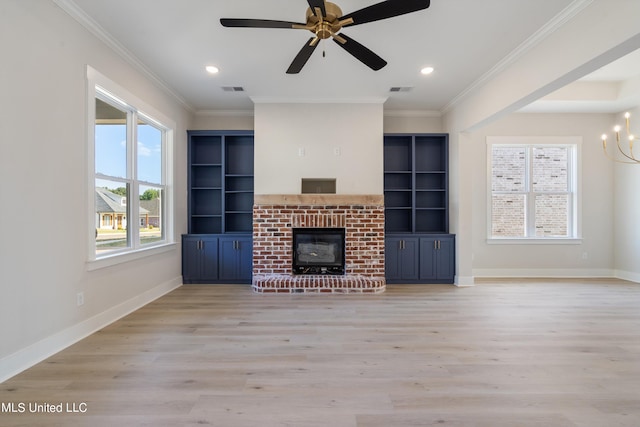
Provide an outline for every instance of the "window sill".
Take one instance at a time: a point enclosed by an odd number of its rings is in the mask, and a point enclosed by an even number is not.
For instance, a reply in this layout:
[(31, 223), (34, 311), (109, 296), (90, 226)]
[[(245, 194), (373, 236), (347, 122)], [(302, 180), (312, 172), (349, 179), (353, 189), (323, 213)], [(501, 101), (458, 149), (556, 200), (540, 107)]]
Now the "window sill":
[(161, 245), (145, 248), (134, 251), (132, 251), (105, 256), (87, 262), (87, 271), (92, 271), (140, 259), (147, 257), (156, 255), (174, 250), (177, 246), (176, 243), (169, 243)]
[(488, 244), (493, 244), (518, 245), (577, 245), (582, 244), (582, 238), (494, 238), (492, 239), (487, 239), (486, 242)]

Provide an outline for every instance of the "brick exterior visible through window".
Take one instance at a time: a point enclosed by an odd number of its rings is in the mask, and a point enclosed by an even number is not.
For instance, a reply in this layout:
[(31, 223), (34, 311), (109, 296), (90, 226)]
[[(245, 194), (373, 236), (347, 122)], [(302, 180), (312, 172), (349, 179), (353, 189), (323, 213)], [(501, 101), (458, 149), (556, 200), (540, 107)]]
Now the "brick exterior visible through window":
[(574, 238), (575, 168), (576, 145), (491, 144), (489, 147), (490, 153), (491, 174), (490, 238)]

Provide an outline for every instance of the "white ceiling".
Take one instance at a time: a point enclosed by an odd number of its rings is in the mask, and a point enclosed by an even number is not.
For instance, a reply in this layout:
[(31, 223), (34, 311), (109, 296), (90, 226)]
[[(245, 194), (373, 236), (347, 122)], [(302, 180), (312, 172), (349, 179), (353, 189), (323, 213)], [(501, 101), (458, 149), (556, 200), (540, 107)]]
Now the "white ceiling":
[(588, 113), (617, 113), (627, 109), (631, 109), (640, 105), (640, 49), (631, 53), (543, 98), (522, 109), (521, 112), (548, 112), (561, 113), (565, 112)]
[[(406, 15), (346, 28), (344, 32), (385, 59), (389, 64), (380, 71), (372, 71), (331, 41), (323, 41), (299, 75), (289, 75), (284, 72), (311, 34), (305, 30), (240, 28), (224, 28), (219, 22), (220, 18), (254, 18), (305, 22), (306, 0), (134, 0), (54, 0), (64, 9), (179, 98), (193, 111), (251, 110), (255, 101), (361, 101), (386, 99), (385, 109), (439, 113), (445, 110), (465, 92), (538, 36), (555, 21), (582, 0), (433, 0), (429, 9)], [(595, 73), (585, 82), (620, 81), (639, 75), (640, 54), (628, 64)], [(344, 14), (375, 4), (376, 0), (337, 0)], [(531, 111), (541, 111), (561, 101), (546, 96), (548, 105), (531, 106)], [(216, 65), (221, 71), (216, 75), (208, 75), (204, 69), (205, 65)], [(435, 67), (435, 72), (428, 76), (420, 75), (420, 69), (427, 65)], [(225, 92), (224, 86), (242, 86), (245, 92)], [(392, 93), (388, 90), (393, 86), (410, 87), (410, 91)]]

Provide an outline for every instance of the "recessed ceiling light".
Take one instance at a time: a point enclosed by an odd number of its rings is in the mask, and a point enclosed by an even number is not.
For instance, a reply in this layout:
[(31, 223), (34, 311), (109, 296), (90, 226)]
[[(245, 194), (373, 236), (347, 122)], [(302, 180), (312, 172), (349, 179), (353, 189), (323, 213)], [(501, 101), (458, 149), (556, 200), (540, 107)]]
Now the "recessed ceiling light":
[(421, 69), (421, 74), (426, 75), (433, 73), (434, 69), (433, 67), (426, 67)]
[(211, 74), (215, 74), (219, 72), (219, 69), (217, 67), (210, 65), (205, 67), (206, 71)]

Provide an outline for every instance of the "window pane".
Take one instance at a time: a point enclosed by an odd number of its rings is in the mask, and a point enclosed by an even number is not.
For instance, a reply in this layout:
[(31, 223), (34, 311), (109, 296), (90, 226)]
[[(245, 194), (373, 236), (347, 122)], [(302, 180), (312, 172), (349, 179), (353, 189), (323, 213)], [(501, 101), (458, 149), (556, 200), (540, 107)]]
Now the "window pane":
[(525, 237), (525, 195), (517, 194), (494, 194), (492, 197), (492, 237)]
[(532, 184), (534, 192), (564, 192), (568, 190), (568, 148), (564, 147), (533, 147), (533, 163)]
[(95, 148), (95, 171), (100, 174), (122, 178), (126, 178), (127, 165), (126, 126), (127, 113), (99, 99), (96, 99)]
[(163, 220), (163, 214), (162, 191), (161, 187), (153, 187), (140, 185), (139, 189), (140, 199), (140, 211), (139, 216), (140, 224), (140, 244), (148, 244), (157, 242), (164, 239)]
[(492, 155), (492, 191), (511, 192), (521, 192), (526, 191), (526, 182), (525, 178), (526, 168), (526, 148), (520, 147), (493, 146)]
[(96, 211), (95, 215), (96, 227), (96, 254), (103, 254), (107, 252), (128, 247), (127, 225), (128, 209), (129, 202), (127, 185), (120, 182), (96, 179), (95, 184), (95, 191)]
[(568, 237), (569, 196), (565, 194), (561, 195), (536, 195), (535, 200), (535, 229), (536, 237)]
[(151, 183), (162, 184), (162, 153), (163, 131), (155, 127), (140, 121), (137, 126), (137, 135), (138, 139), (137, 148), (137, 180)]

